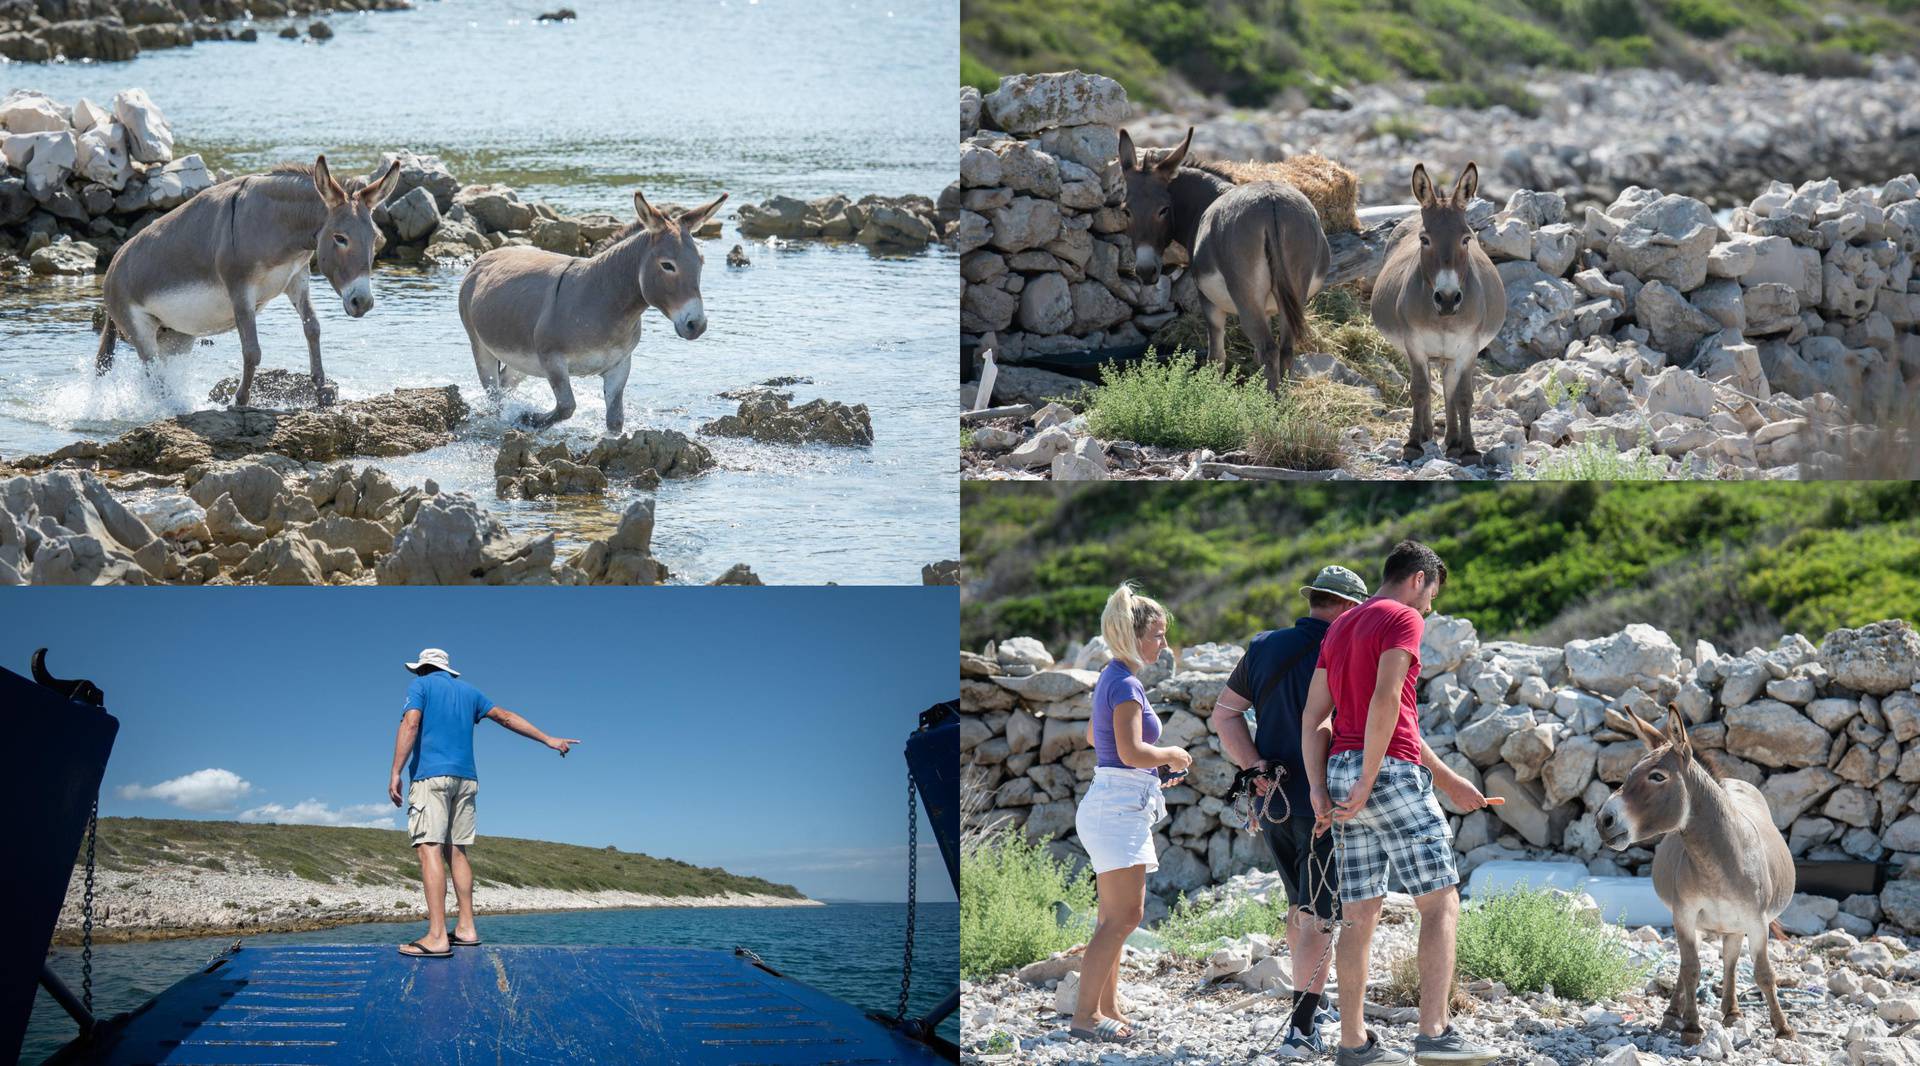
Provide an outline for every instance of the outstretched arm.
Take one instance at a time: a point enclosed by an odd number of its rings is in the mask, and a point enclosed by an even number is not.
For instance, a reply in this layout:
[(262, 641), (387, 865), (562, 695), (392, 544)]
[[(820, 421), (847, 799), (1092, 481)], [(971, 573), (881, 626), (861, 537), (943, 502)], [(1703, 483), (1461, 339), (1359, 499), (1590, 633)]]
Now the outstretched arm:
[(396, 807), (403, 803), (400, 789), (401, 769), (415, 747), (419, 734), (422, 712), (417, 709), (410, 709), (404, 713), (398, 730), (390, 776), (389, 799)]
[(539, 742), (565, 757), (572, 745), (580, 743), (577, 739), (550, 737), (523, 717), (507, 709), (495, 706), (484, 716), (514, 732)]

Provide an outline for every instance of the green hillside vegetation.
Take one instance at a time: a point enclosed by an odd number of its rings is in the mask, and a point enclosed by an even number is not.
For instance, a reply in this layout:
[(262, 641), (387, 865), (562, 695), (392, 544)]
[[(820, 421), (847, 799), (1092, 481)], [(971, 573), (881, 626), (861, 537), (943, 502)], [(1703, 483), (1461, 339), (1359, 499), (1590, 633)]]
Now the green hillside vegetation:
[[(256, 869), (322, 883), (345, 882), (367, 885), (418, 885), (419, 869), (404, 833), (392, 830), (135, 818), (102, 818), (99, 823), (96, 862), (105, 869), (132, 871), (159, 864), (191, 865), (218, 871)], [(701, 896), (735, 893), (804, 898), (794, 887), (643, 854), (524, 839), (486, 837), (470, 850), (476, 878), (481, 883), (578, 891), (618, 890), (666, 897)]]
[(1574, 482), (1459, 485), (1363, 483), (1274, 485), (1199, 483), (1066, 487), (1012, 484), (963, 484), (962, 549), (969, 573), (962, 608), (963, 646), (1024, 633), (1056, 649), (1097, 634), (1100, 608), (1118, 580), (1130, 578), (1171, 608), (1173, 642), (1239, 641), (1305, 611), (1298, 589), (1324, 564), (1343, 563), (1376, 584), (1381, 560), (1394, 541), (1411, 536), (1435, 546), (1452, 572), (1435, 610), (1472, 620), (1483, 638), (1555, 642), (1612, 633), (1631, 621), (1654, 624), (1683, 642), (1701, 637), (1738, 651), (1794, 630), (1817, 640), (1831, 629), (1892, 617), (1920, 620), (1920, 485), (1912, 482), (1608, 484)]
[(1527, 111), (1533, 103), (1511, 73), (1516, 66), (1577, 71), (1651, 65), (1698, 75), (1738, 62), (1777, 71), (1827, 75), (1859, 73), (1875, 52), (1911, 52), (1920, 46), (1920, 0), (1864, 0), (1839, 4), (1786, 0), (1208, 0), (963, 0), (961, 80), (989, 92), (1002, 74), (1079, 68), (1119, 79), (1136, 103), (1165, 105), (1187, 87), (1243, 107), (1264, 107), (1291, 89), (1323, 103), (1329, 86), (1410, 78), (1437, 83), (1429, 102), (1478, 108), (1503, 103)]

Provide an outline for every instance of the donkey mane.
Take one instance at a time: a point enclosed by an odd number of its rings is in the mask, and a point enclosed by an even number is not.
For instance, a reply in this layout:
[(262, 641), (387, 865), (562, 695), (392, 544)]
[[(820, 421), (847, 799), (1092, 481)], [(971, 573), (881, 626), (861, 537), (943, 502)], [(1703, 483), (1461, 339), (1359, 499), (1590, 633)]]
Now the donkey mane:
[[(314, 175), (314, 168), (312, 164), (285, 162), (277, 164), (259, 176), (270, 178), (294, 178), (303, 179), (310, 183)], [(368, 182), (366, 175), (355, 174), (343, 178), (335, 175), (335, 179), (346, 193), (351, 194), (358, 192), (367, 186)]]

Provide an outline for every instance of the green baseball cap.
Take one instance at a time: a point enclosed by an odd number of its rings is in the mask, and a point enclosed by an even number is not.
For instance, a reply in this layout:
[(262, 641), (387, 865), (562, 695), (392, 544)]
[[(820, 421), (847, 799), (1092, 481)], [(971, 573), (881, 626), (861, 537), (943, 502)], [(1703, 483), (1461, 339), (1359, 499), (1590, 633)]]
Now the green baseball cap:
[(1305, 596), (1317, 591), (1329, 593), (1358, 604), (1362, 602), (1369, 596), (1365, 583), (1354, 571), (1339, 565), (1329, 565), (1322, 569), (1311, 584), (1302, 587), (1300, 591)]

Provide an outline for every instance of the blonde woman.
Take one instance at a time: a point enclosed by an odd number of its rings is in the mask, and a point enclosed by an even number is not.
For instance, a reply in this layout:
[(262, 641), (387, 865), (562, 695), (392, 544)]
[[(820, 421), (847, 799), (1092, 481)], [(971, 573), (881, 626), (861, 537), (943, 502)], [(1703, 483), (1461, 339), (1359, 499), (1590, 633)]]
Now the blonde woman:
[(1085, 950), (1081, 968), (1078, 999), (1069, 1035), (1104, 1042), (1127, 1042), (1135, 1034), (1117, 1004), (1118, 966), (1124, 942), (1142, 920), (1147, 875), (1158, 867), (1151, 829), (1166, 813), (1159, 767), (1183, 773), (1193, 760), (1182, 748), (1156, 745), (1162, 730), (1137, 674), (1166, 648), (1167, 613), (1158, 602), (1134, 592), (1130, 583), (1122, 583), (1105, 604), (1101, 629), (1113, 658), (1103, 669), (1095, 686), (1089, 734), (1098, 756), (1094, 780), (1077, 807), (1076, 830), (1097, 877), (1097, 926)]

